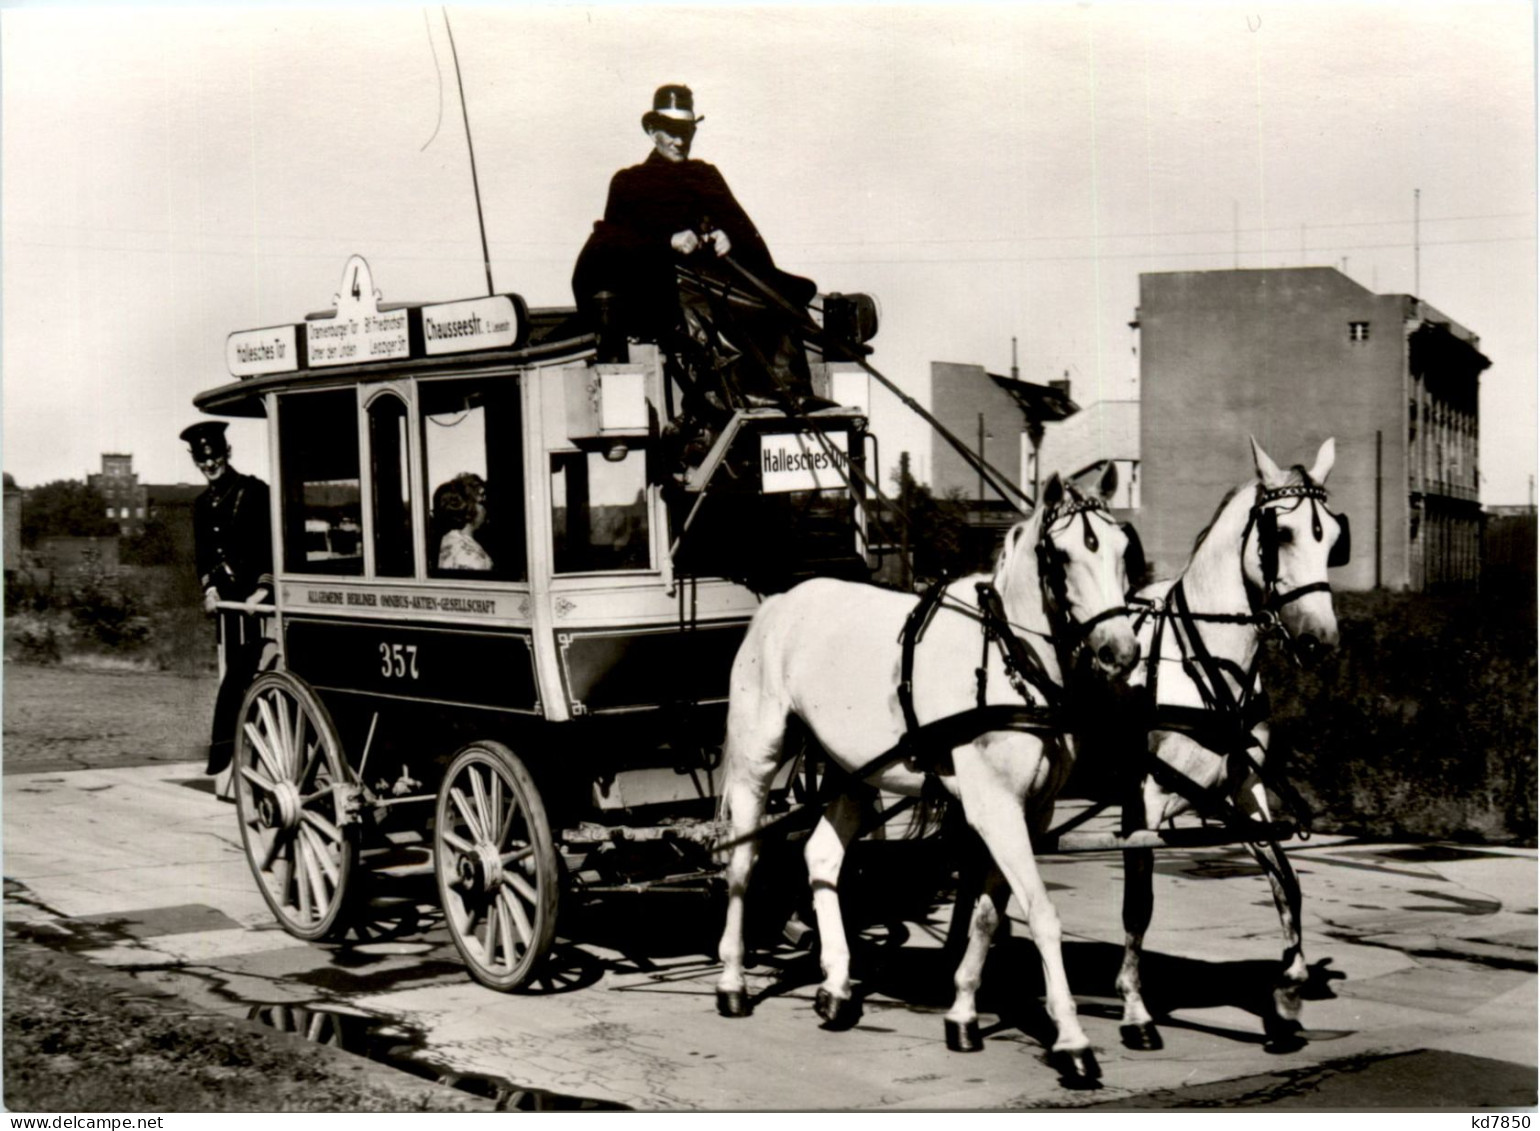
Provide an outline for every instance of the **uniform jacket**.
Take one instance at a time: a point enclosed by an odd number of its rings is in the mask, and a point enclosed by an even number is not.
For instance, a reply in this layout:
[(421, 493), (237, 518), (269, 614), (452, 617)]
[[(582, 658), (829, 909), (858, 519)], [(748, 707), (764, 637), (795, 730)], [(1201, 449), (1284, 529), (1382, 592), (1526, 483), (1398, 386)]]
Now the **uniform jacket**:
[(273, 585), (269, 487), (261, 479), (229, 469), (209, 486), (194, 502), (195, 562), (202, 588), (215, 587), (222, 600), (246, 600), (259, 585)]

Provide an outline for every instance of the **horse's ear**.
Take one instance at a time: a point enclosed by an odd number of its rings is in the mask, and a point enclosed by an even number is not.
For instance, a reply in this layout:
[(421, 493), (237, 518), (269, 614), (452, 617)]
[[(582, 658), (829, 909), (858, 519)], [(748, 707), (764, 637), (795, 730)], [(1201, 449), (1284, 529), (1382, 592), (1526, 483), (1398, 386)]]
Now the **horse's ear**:
[(1254, 437), (1249, 437), (1254, 459), (1254, 464), (1258, 477), (1266, 487), (1272, 488), (1281, 486), (1285, 478), (1284, 474), (1275, 463), (1260, 446)]
[(1054, 472), (1048, 482), (1044, 487), (1040, 505), (1047, 508), (1058, 506), (1063, 500), (1065, 492), (1064, 484), (1058, 472)]
[(1314, 465), (1309, 473), (1310, 479), (1317, 484), (1324, 484), (1334, 465), (1335, 457), (1335, 439), (1331, 437), (1324, 441), (1319, 450)]
[(1109, 459), (1107, 467), (1100, 481), (1099, 490), (1104, 501), (1110, 502), (1115, 496), (1119, 480), (1119, 475), (1116, 462)]

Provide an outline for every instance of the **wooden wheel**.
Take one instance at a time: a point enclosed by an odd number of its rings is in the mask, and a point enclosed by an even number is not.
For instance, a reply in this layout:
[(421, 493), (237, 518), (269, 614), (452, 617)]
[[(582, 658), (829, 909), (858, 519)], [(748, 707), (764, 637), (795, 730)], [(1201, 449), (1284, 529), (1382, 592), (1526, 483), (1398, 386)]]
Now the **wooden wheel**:
[(313, 940), (329, 937), (346, 926), (340, 921), (357, 855), (357, 842), (345, 813), (351, 781), (334, 724), (324, 706), (304, 682), (284, 670), (260, 674), (249, 688), (242, 703), (233, 774), (238, 812), (246, 853), (260, 891), (284, 930), (300, 939)]
[(477, 982), (504, 993), (526, 984), (550, 949), (554, 936), (559, 896), (559, 862), (539, 792), (522, 761), (503, 744), (489, 741), (468, 745), (454, 757), (438, 793), (434, 838), (435, 870), (446, 921), (455, 945)]

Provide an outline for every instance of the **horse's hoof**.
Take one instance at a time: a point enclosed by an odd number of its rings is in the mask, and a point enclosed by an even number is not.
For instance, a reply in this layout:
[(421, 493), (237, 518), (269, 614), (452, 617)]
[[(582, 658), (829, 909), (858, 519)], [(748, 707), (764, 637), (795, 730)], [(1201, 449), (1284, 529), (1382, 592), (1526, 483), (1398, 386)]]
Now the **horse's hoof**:
[(1308, 1042), (1299, 1021), (1280, 1017), (1272, 1017), (1265, 1020), (1264, 1026), (1267, 1039), (1264, 1045), (1264, 1051), (1273, 1054), (1284, 1054), (1298, 1051), (1306, 1046)]
[(1088, 1047), (1083, 1049), (1052, 1051), (1049, 1056), (1049, 1063), (1059, 1074), (1059, 1082), (1064, 1087), (1077, 1090), (1087, 1090), (1100, 1088), (1101, 1070), (1092, 1050)]
[(717, 1010), (722, 1017), (739, 1018), (750, 1016), (751, 1011), (748, 996), (744, 990), (723, 990), (719, 989), (716, 994)]
[(814, 1009), (824, 1022), (822, 1027), (829, 1030), (845, 1030), (854, 1026), (861, 1017), (861, 1007), (854, 997), (838, 998), (826, 989), (820, 988), (816, 993)]
[(980, 1028), (976, 1019), (962, 1024), (947, 1018), (945, 1024), (946, 1047), (952, 1052), (979, 1052), (983, 1046)]
[(1157, 1028), (1151, 1021), (1138, 1024), (1125, 1024), (1120, 1027), (1120, 1035), (1125, 1048), (1138, 1051), (1155, 1051), (1163, 1048), (1163, 1041)]

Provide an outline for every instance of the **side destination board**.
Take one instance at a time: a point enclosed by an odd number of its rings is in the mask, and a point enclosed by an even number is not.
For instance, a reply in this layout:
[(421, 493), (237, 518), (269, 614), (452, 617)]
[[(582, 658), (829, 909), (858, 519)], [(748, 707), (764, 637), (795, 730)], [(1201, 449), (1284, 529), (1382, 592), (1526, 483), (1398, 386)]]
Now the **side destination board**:
[(227, 337), (226, 356), (229, 373), (238, 378), (398, 359), (418, 358), (521, 347), (528, 340), (528, 308), (521, 296), (508, 294), (383, 310), (367, 264), (360, 256), (349, 258), (331, 315), (310, 318), (302, 323), (234, 332)]

